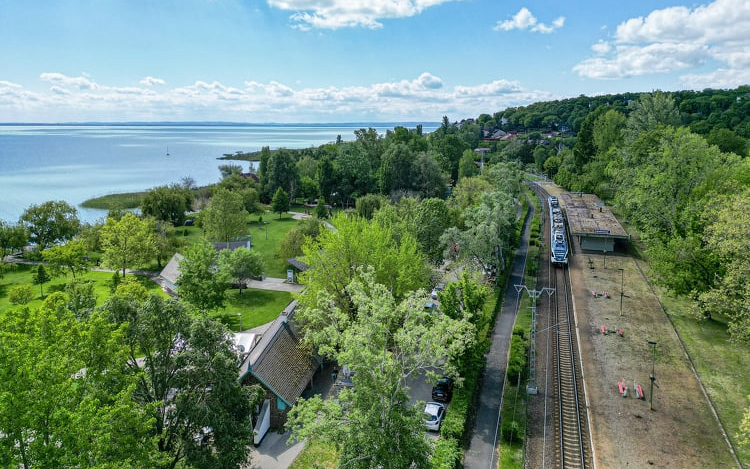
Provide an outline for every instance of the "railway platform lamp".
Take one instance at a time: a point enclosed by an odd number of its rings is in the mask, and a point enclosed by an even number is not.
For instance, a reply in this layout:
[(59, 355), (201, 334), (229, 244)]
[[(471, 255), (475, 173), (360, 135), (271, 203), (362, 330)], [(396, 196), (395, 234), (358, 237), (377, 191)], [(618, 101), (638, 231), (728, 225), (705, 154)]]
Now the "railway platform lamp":
[(650, 375), (650, 382), (649, 405), (649, 409), (653, 412), (653, 392), (655, 377), (655, 350), (657, 343), (651, 340), (648, 340), (648, 344), (652, 346), (652, 371)]
[(624, 268), (620, 268), (618, 269), (621, 273), (621, 279), (620, 300), (620, 316), (624, 315), (623, 314), (623, 302), (624, 290), (623, 292), (624, 284)]

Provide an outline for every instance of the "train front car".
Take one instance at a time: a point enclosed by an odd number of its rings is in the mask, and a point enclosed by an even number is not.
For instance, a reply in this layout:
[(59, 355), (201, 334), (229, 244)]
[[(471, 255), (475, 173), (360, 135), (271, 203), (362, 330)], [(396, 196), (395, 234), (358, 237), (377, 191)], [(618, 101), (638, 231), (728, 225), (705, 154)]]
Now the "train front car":
[(563, 213), (560, 207), (556, 196), (549, 196), (548, 201), (550, 214), (551, 236), (551, 261), (553, 265), (568, 265), (568, 246), (566, 233)]

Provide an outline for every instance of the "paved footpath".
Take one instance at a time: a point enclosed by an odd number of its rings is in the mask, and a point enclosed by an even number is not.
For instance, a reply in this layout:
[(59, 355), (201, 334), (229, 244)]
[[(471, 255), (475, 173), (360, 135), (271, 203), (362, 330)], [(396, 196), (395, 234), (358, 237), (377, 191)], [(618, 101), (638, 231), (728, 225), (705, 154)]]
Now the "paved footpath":
[(528, 246), (530, 220), (533, 216), (533, 204), (524, 223), (524, 230), (511, 267), (511, 275), (507, 285), (503, 304), (491, 334), (491, 348), (485, 356), (486, 362), (476, 413), (470, 444), (464, 455), (464, 469), (493, 469), (497, 467), (497, 459), (496, 448), (499, 435), (500, 417), (499, 413), (508, 358), (509, 345), (518, 305), (519, 295), (513, 285), (522, 284)]

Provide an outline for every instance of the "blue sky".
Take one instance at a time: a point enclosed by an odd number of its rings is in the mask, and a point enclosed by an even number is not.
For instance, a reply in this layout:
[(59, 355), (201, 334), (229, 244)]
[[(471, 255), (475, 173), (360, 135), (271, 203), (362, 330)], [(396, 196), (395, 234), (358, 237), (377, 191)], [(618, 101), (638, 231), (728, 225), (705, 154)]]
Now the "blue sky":
[(750, 0), (718, 0), (708, 3), (688, 3), (672, 0), (582, 0), (574, 2), (483, 0), (0, 0), (0, 122), (160, 121), (317, 122), (349, 122), (438, 121), (446, 114), (452, 121), (544, 100), (606, 93), (737, 87), (750, 81)]

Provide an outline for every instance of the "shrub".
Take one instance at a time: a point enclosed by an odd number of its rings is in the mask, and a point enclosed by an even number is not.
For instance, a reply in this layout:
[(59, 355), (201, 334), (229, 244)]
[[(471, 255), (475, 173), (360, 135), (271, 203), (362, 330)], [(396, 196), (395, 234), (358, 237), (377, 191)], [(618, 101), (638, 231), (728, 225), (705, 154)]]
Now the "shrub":
[(511, 419), (503, 419), (501, 426), (501, 433), (502, 439), (510, 443), (522, 441), (521, 428), (519, 422)]
[(442, 438), (436, 441), (434, 448), (430, 466), (433, 469), (455, 469), (460, 461), (462, 452), (461, 451), (458, 440), (450, 438)]
[(34, 294), (34, 288), (30, 285), (21, 285), (11, 288), (9, 294), (9, 302), (13, 304), (24, 305), (30, 302), (33, 298)]

